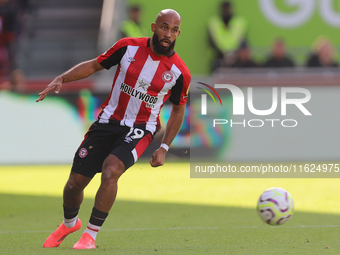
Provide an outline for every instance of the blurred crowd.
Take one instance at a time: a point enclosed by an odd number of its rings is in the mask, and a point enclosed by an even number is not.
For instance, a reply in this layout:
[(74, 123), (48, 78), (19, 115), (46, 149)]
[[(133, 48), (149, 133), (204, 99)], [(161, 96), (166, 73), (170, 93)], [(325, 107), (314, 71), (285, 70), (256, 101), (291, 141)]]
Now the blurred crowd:
[(10, 90), (14, 90), (19, 91), (25, 81), (24, 75), (17, 62), (17, 53), (19, 52), (20, 42), (22, 36), (26, 29), (26, 17), (29, 6), (29, 0), (0, 0), (0, 88)]
[[(211, 67), (212, 71), (222, 67), (234, 67), (238, 68), (261, 67), (273, 68), (290, 67), (295, 67), (296, 64), (292, 56), (287, 53), (287, 46), (284, 38), (275, 38), (272, 43), (270, 54), (261, 62), (254, 60), (251, 49), (247, 40), (248, 26), (247, 20), (243, 17), (234, 13), (232, 3), (228, 1), (223, 1), (220, 6), (220, 14), (210, 18), (208, 25), (209, 42), (214, 51), (214, 58)], [(326, 37), (320, 36), (314, 42), (310, 55), (306, 57), (307, 61), (303, 64), (307, 67), (321, 67), (325, 66), (337, 68), (338, 64), (335, 59), (335, 50), (331, 43)], [(142, 11), (140, 5), (133, 5), (128, 8), (128, 17), (122, 24), (120, 28), (120, 37), (140, 37), (147, 36), (147, 32), (143, 28), (140, 23)]]
[[(291, 56), (287, 53), (285, 41), (281, 38), (277, 38), (273, 41), (270, 55), (266, 57), (265, 61), (261, 62), (262, 63), (255, 61), (252, 55), (251, 48), (248, 43), (247, 40), (248, 25), (246, 19), (234, 13), (232, 4), (228, 1), (226, 1), (221, 4), (220, 8), (221, 12), (219, 16), (215, 16), (210, 19), (208, 28), (210, 44), (214, 50), (215, 54), (212, 66), (212, 71), (222, 67), (240, 68), (261, 67), (273, 68), (292, 67), (296, 66), (296, 64)], [(307, 60), (305, 64), (306, 67), (337, 67), (338, 63), (335, 59), (335, 52), (330, 40), (323, 36), (319, 36), (315, 41), (312, 48), (312, 51), (309, 56), (306, 56)]]
[[(293, 56), (287, 53), (288, 46), (283, 38), (274, 38), (268, 57), (264, 55), (261, 62), (253, 57), (252, 48), (247, 39), (248, 35), (248, 24), (247, 19), (234, 13), (232, 2), (225, 1), (219, 6), (220, 14), (210, 18), (208, 24), (209, 43), (214, 52), (214, 56), (211, 65), (212, 72), (219, 68), (246, 68), (259, 67), (272, 68), (293, 67), (297, 66)], [(21, 92), (25, 86), (25, 75), (18, 65), (17, 57), (20, 47), (21, 40), (26, 31), (27, 18), (30, 8), (30, 0), (0, 0), (0, 89), (4, 89), (12, 91)], [(324, 36), (316, 38), (311, 50), (303, 65), (307, 67), (338, 67), (335, 50), (332, 44), (328, 38)], [(131, 5), (127, 11), (127, 17), (122, 23), (120, 27), (120, 37), (140, 37), (149, 36), (149, 31), (146, 31), (141, 24), (142, 16), (142, 10), (140, 5)]]
[(120, 35), (122, 38), (125, 37), (146, 37), (147, 35), (147, 31), (145, 31), (141, 25), (140, 20), (141, 22), (141, 7), (138, 5), (133, 5), (128, 8), (128, 19), (124, 20), (120, 28)]

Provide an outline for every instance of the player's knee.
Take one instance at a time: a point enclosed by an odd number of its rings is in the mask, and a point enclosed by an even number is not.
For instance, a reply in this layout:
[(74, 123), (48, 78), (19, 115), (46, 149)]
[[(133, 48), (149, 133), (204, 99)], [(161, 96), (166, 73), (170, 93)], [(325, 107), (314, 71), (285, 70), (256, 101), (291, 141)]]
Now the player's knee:
[(78, 182), (74, 180), (68, 180), (65, 186), (65, 189), (71, 191), (78, 191), (78, 192), (83, 190), (84, 189), (83, 186), (84, 185), (82, 185)]
[(108, 165), (103, 169), (102, 174), (102, 181), (105, 182), (117, 182), (120, 176), (123, 174), (124, 170), (123, 168), (120, 168), (114, 165)]

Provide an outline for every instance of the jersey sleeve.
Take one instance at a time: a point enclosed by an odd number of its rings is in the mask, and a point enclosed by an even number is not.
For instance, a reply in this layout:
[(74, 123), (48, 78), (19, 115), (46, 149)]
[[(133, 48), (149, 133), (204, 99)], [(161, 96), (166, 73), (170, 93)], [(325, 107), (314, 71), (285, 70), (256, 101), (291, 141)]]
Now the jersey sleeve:
[(174, 86), (171, 91), (171, 96), (170, 94), (169, 100), (170, 102), (176, 105), (183, 105), (187, 103), (189, 88), (190, 83), (191, 79), (190, 73), (182, 73), (177, 80), (175, 85)]
[(97, 58), (98, 63), (104, 67), (105, 69), (109, 69), (113, 66), (118, 65), (125, 53), (127, 48), (127, 44), (126, 44), (125, 40), (121, 39), (122, 40), (117, 41), (112, 47), (99, 56)]

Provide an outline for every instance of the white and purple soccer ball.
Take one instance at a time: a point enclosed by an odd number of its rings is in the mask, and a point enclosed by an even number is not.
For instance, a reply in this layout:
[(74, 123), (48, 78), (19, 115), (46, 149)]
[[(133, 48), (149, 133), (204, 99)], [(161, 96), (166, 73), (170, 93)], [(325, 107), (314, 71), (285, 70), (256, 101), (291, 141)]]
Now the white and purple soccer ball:
[(275, 187), (265, 190), (261, 195), (257, 203), (257, 211), (261, 219), (266, 223), (270, 225), (281, 225), (288, 221), (291, 217), (293, 213), (294, 209), (294, 204), (292, 196), (284, 189)]

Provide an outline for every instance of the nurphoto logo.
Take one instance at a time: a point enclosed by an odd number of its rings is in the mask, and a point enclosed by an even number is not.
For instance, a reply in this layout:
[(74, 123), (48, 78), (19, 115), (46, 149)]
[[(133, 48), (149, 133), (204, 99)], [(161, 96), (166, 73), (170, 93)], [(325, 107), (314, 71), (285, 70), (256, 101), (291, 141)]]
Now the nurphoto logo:
[[(222, 118), (218, 119), (213, 119), (213, 127), (220, 125), (230, 125), (230, 127), (237, 125), (253, 127), (261, 127), (268, 123), (272, 128), (279, 122), (282, 127), (296, 127), (298, 124), (297, 120), (293, 119), (280, 119), (268, 118), (280, 107), (280, 116), (287, 116), (287, 105), (294, 105), (298, 109), (306, 116), (310, 116), (312, 115), (305, 106), (304, 104), (311, 100), (311, 92), (305, 88), (291, 87), (280, 87), (280, 98), (278, 94), (279, 90), (276, 86), (272, 88), (272, 103), (270, 109), (255, 109), (253, 102), (253, 87), (247, 87), (247, 103), (245, 106), (245, 96), (243, 91), (237, 86), (229, 84), (215, 84), (214, 87), (204, 83), (198, 82), (208, 88), (216, 95), (222, 107), (222, 101), (219, 94), (217, 93), (216, 89), (226, 89), (230, 92), (233, 99), (233, 115), (245, 115), (245, 107), (247, 106), (250, 113), (259, 116), (269, 116), (265, 119), (253, 119), (247, 120), (245, 119), (241, 122), (236, 122), (231, 119), (230, 120)], [(207, 93), (207, 94), (201, 94), (201, 115), (207, 115), (207, 95), (208, 94), (213, 100), (216, 106), (217, 104), (215, 98), (209, 90), (197, 87)], [(288, 98), (291, 93), (302, 95), (300, 98)]]

